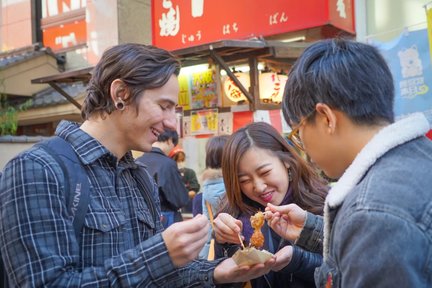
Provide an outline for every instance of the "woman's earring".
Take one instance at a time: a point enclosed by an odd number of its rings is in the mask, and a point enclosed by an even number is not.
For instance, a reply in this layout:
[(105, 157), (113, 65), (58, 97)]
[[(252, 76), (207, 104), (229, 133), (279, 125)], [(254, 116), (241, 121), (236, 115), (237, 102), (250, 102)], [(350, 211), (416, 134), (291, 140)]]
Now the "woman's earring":
[(292, 180), (292, 173), (290, 168), (288, 168), (288, 179), (290, 183)]
[(117, 102), (115, 104), (116, 109), (121, 111), (124, 110), (125, 106), (125, 103), (124, 102), (120, 97)]

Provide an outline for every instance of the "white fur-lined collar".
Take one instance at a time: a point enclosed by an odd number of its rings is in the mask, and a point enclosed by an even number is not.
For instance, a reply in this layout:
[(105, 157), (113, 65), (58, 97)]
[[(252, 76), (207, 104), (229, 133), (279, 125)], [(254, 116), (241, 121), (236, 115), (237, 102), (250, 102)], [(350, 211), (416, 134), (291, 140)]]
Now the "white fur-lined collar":
[(360, 152), (342, 176), (329, 192), (325, 202), (324, 217), (325, 224), (324, 227), (324, 256), (325, 258), (329, 251), (328, 243), (331, 226), (330, 228), (329, 207), (334, 208), (340, 206), (348, 194), (359, 182), (368, 170), (380, 157), (393, 148), (422, 135), (426, 134), (430, 129), (430, 125), (424, 114), (420, 113), (415, 113), (380, 130)]

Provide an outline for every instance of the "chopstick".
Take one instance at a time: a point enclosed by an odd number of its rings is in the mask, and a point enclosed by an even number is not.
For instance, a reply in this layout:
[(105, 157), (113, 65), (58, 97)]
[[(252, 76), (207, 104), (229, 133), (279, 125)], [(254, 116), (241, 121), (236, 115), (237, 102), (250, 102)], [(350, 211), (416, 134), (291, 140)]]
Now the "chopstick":
[(210, 203), (207, 201), (205, 201), (206, 206), (208, 211), (209, 217), (210, 222), (213, 230), (214, 232), (214, 219), (212, 209)]
[[(213, 230), (215, 229), (214, 226), (214, 218), (211, 206), (209, 202), (207, 201), (205, 201), (205, 204), (207, 208), (209, 216), (209, 219)], [(242, 241), (240, 233), (238, 234), (237, 234), (243, 250), (245, 247), (243, 241)]]

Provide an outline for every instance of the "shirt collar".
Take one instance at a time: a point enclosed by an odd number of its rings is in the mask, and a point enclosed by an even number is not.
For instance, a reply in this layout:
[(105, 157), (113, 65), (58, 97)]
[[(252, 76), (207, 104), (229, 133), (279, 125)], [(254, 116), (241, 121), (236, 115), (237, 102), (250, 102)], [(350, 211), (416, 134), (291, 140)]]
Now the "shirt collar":
[[(74, 122), (64, 120), (59, 123), (56, 129), (55, 134), (58, 136), (63, 138), (68, 141), (76, 152), (82, 163), (86, 165), (96, 161), (98, 159), (102, 158), (106, 158), (110, 162), (117, 163), (117, 158), (105, 147), (97, 140), (82, 130), (80, 128), (79, 124)], [(119, 162), (122, 166), (136, 166), (131, 152), (129, 150), (126, 154)]]

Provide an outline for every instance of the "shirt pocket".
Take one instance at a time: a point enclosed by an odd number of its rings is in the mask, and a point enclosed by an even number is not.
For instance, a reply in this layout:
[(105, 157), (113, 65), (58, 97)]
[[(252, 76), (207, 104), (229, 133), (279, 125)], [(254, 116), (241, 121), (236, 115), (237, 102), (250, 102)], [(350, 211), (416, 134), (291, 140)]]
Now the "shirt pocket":
[(150, 228), (150, 229), (154, 229), (155, 227), (155, 220), (154, 220), (152, 215), (149, 210), (145, 210), (139, 209), (141, 210), (137, 210), (137, 216), (140, 222), (141, 222)]
[(318, 284), (317, 287), (323, 287), (327, 288), (332, 287), (340, 287), (340, 272), (337, 266), (335, 260), (329, 257), (328, 257), (322, 265), (315, 270), (315, 283)]
[(86, 216), (84, 225), (88, 229), (93, 230), (94, 233), (106, 233), (111, 231), (118, 230), (125, 224), (126, 218), (124, 212), (120, 210), (113, 210), (100, 209), (96, 210), (91, 210)]

